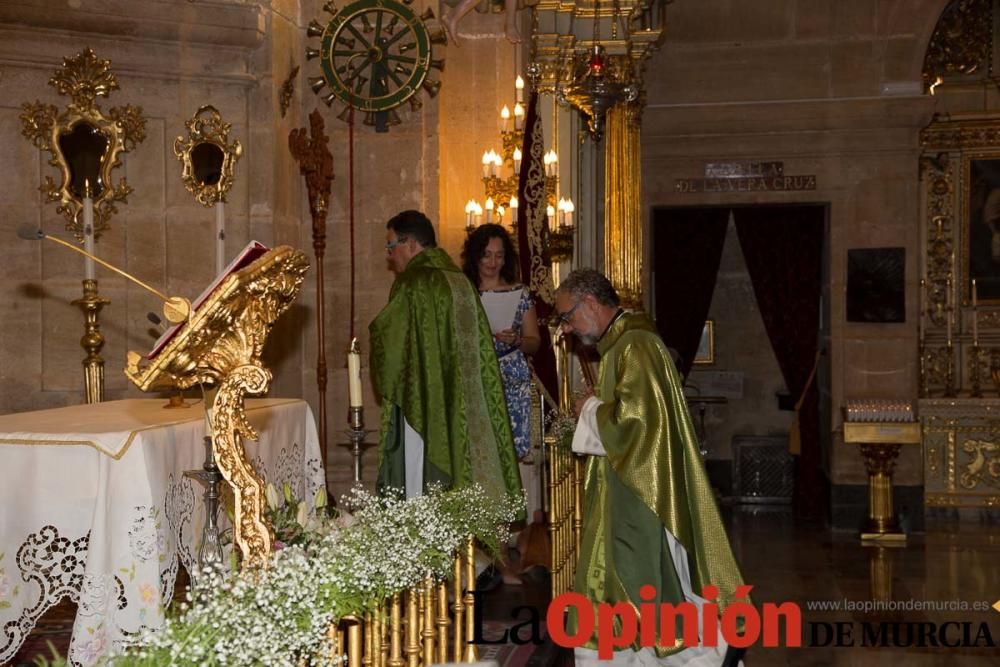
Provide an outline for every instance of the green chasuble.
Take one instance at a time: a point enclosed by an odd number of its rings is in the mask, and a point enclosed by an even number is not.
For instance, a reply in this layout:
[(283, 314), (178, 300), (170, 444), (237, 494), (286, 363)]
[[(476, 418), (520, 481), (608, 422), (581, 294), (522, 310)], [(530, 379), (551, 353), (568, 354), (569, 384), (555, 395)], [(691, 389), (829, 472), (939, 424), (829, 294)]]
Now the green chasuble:
[[(732, 600), (737, 586), (743, 583), (709, 484), (678, 374), (667, 350), (647, 315), (626, 313), (614, 320), (597, 345), (601, 358), (596, 397), (602, 402), (595, 413), (600, 438), (608, 456), (589, 456), (585, 476), (584, 524), (574, 589), (594, 602), (629, 603), (639, 612), (639, 588), (648, 584), (657, 589), (655, 602), (676, 604), (685, 600), (664, 528), (687, 550), (692, 592), (701, 597), (704, 585), (717, 585), (719, 612)], [(669, 638), (656, 651), (661, 656), (685, 649), (683, 642), (670, 643)], [(675, 627), (677, 641), (682, 638), (682, 623)], [(596, 634), (587, 646), (596, 647)], [(571, 613), (571, 628), (577, 622)], [(633, 648), (639, 649), (638, 636)]]
[(405, 488), (404, 418), (423, 439), (425, 447), (423, 482), (425, 490), (435, 482), (452, 489), (478, 482), (491, 497), (500, 498), (522, 492), (504, 391), (492, 339), (492, 332), (476, 289), (443, 250), (429, 247), (416, 255), (394, 281), (388, 303), (370, 325), (372, 377), (383, 404), (378, 461), (378, 488)]

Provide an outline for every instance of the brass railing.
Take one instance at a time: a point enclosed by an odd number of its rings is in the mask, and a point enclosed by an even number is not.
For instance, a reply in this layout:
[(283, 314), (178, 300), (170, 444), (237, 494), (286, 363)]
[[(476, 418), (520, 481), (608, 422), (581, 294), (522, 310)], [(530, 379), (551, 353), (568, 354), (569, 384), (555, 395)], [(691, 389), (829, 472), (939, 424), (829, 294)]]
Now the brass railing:
[(475, 588), (474, 539), (468, 538), (462, 552), (455, 557), (451, 580), (437, 580), (430, 576), (409, 590), (386, 599), (376, 611), (366, 613), (363, 617), (347, 616), (340, 619), (328, 629), (332, 645), (326, 664), (371, 667), (428, 667), (433, 664), (453, 662), (470, 663), (478, 661), (478, 647), (471, 641), (475, 632)]

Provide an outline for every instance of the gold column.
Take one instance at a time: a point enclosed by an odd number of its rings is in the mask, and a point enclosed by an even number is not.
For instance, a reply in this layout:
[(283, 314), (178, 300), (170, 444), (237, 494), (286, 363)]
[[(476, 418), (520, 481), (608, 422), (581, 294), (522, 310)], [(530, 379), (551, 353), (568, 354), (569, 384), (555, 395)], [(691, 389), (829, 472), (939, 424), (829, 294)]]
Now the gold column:
[(604, 272), (618, 291), (625, 307), (642, 308), (642, 260), (644, 249), (641, 207), (640, 105), (636, 104), (619, 104), (607, 111), (605, 157), (605, 177)]
[(475, 539), (470, 536), (467, 541), (465, 548), (466, 593), (464, 597), (467, 641), (462, 662), (472, 663), (478, 661), (478, 647), (471, 641), (475, 636), (475, 621), (474, 616), (476, 579), (475, 566)]
[(104, 360), (99, 354), (105, 343), (104, 337), (100, 330), (98, 319), (101, 309), (111, 302), (99, 296), (97, 281), (93, 279), (84, 279), (83, 284), (83, 297), (72, 302), (83, 310), (85, 321), (85, 333), (81, 339), (81, 345), (87, 354), (82, 363), (84, 368), (85, 386), (85, 398), (87, 405), (104, 401)]

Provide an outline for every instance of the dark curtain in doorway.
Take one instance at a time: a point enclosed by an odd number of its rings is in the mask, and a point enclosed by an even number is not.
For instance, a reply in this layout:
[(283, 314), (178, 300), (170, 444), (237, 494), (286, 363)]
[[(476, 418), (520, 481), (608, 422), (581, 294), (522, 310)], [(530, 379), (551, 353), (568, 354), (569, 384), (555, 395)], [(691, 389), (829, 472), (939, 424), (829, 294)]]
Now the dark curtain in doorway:
[(798, 415), (801, 434), (801, 454), (796, 458), (795, 480), (795, 507), (804, 516), (819, 518), (824, 513), (825, 497), (820, 455), (818, 390), (812, 375), (817, 356), (825, 207), (820, 206), (763, 206), (734, 209), (736, 229), (765, 327), (789, 392), (795, 400), (803, 399)]
[(678, 370), (685, 378), (690, 370), (697, 351), (715, 287), (723, 249), (730, 208), (713, 208), (653, 209), (653, 229), (655, 280), (655, 313), (658, 330), (666, 345), (677, 350), (680, 356)]

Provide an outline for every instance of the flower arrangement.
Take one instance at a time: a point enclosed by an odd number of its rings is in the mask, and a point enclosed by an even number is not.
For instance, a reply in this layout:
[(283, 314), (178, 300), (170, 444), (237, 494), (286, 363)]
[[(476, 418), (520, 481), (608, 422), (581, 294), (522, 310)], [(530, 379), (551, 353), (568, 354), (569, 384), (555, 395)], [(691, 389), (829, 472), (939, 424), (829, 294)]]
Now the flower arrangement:
[(295, 505), (295, 522), (302, 527), (283, 549), (276, 551), (267, 570), (238, 574), (216, 567), (199, 573), (178, 616), (169, 619), (161, 629), (145, 632), (139, 645), (114, 661), (118, 665), (211, 665), (244, 664), (290, 665), (329, 652), (326, 629), (336, 618), (376, 610), (385, 598), (413, 587), (429, 574), (444, 579), (462, 542), (471, 534), (493, 555), (506, 543), (509, 523), (523, 510), (523, 496), (499, 503), (478, 485), (451, 491), (436, 490), (407, 500), (396, 494), (375, 496), (357, 487), (344, 499), (344, 505), (355, 509), (351, 520), (315, 521), (298, 522), (300, 505), (286, 493), (284, 506)]

